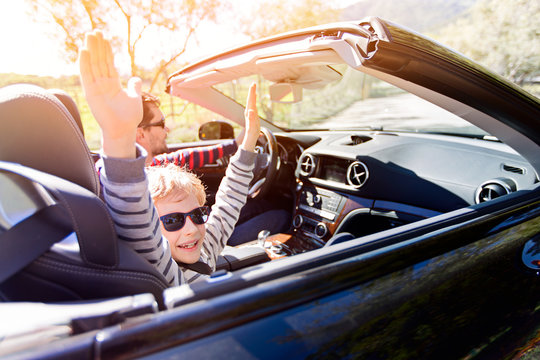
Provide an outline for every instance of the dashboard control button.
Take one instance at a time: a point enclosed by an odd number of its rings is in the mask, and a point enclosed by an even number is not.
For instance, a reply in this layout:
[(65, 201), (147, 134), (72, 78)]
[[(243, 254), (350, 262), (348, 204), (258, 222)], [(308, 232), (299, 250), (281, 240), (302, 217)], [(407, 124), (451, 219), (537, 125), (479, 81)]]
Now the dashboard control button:
[(296, 215), (293, 220), (293, 224), (294, 228), (300, 228), (302, 226), (303, 222), (303, 217), (300, 215)]

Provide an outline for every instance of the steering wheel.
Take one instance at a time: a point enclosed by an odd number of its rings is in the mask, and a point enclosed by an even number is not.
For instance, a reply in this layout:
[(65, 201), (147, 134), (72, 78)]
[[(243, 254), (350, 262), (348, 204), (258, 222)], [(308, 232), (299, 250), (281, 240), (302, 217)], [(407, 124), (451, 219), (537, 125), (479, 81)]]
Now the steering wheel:
[(257, 157), (254, 170), (254, 177), (250, 185), (248, 196), (253, 199), (260, 199), (267, 193), (275, 177), (279, 165), (279, 161), (277, 143), (276, 139), (272, 132), (265, 127), (261, 127), (261, 134), (258, 140), (256, 149), (257, 153)]

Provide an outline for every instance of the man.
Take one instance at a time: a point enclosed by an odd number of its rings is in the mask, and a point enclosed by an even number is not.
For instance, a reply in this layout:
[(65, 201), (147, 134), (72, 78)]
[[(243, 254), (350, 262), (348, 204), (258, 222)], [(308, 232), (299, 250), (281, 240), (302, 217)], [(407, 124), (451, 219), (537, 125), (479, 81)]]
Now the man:
[(146, 92), (142, 92), (143, 110), (143, 119), (137, 129), (136, 140), (138, 144), (145, 148), (149, 155), (146, 162), (146, 166), (151, 166), (164, 165), (172, 163), (192, 170), (203, 166), (225, 156), (231, 156), (236, 152), (238, 148), (237, 144), (241, 143), (243, 138), (243, 132), (238, 136), (236, 140), (231, 140), (217, 145), (183, 149), (170, 153), (166, 141), (169, 130), (166, 125), (164, 116), (159, 107), (160, 103), (159, 99), (155, 96)]

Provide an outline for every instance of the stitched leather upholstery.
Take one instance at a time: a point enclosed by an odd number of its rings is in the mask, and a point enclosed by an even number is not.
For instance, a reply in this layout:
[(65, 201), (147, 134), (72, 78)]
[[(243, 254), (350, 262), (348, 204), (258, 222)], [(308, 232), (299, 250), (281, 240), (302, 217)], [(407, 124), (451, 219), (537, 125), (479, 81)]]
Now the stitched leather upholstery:
[(0, 160), (15, 162), (61, 177), (84, 187), (96, 194), (99, 192), (99, 181), (93, 165), (93, 161), (81, 131), (64, 105), (52, 94), (46, 90), (34, 85), (24, 84), (8, 85), (0, 90)]
[(48, 89), (49, 92), (59, 99), (69, 112), (75, 122), (78, 126), (78, 127), (84, 137), (84, 130), (80, 114), (77, 105), (73, 99), (68, 93), (63, 90), (59, 89)]

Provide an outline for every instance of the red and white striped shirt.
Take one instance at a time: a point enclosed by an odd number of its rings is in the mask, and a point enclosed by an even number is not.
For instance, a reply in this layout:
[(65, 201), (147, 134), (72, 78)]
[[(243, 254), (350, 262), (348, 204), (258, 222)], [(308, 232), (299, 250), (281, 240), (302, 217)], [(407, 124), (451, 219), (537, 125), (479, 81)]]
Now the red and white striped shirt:
[(216, 145), (182, 149), (174, 152), (158, 155), (154, 157), (150, 166), (155, 166), (166, 165), (170, 163), (183, 167), (185, 166), (187, 169), (191, 170), (202, 167), (207, 164), (210, 164), (225, 156), (232, 156), (237, 151), (238, 147), (235, 139)]

